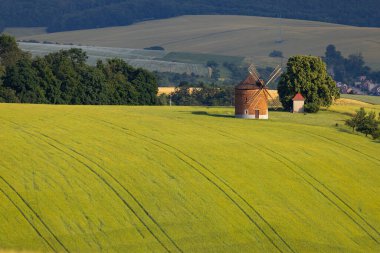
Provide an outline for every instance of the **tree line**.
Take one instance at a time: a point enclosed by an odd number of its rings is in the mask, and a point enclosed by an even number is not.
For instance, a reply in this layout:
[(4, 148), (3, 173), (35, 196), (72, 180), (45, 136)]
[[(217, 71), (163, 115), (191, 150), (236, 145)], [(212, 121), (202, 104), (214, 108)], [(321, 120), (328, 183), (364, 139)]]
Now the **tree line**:
[(45, 0), (25, 1), (3, 0), (0, 3), (0, 28), (19, 26), (41, 26), (48, 27), (49, 32), (127, 25), (149, 19), (159, 19), (173, 17), (182, 15), (213, 14), (245, 15), (252, 16), (279, 17), (296, 19), (311, 20), (360, 26), (380, 27), (380, 14), (377, 0), (364, 0), (360, 1), (354, 0), (307, 0), (280, 0), (275, 2), (268, 0), (237, 0), (233, 1), (227, 0), (119, 0), (83, 0), (79, 1), (71, 0)]
[(328, 68), (333, 71), (335, 80), (341, 82), (349, 84), (354, 83), (356, 79), (360, 76), (366, 76), (372, 80), (380, 83), (380, 71), (372, 71), (370, 67), (366, 65), (364, 57), (360, 54), (351, 54), (347, 57), (344, 57), (340, 51), (338, 51), (334, 45), (328, 45), (326, 49), (325, 55), (323, 58), (326, 63)]
[(111, 59), (104, 62), (99, 60), (95, 66), (90, 66), (86, 63), (87, 57), (86, 53), (80, 49), (64, 50), (41, 57), (32, 58), (29, 54), (21, 51), (13, 37), (2, 35), (0, 39), (0, 102), (38, 103), (57, 104), (92, 104), (96, 105), (105, 104), (152, 105), (157, 103), (158, 86), (155, 76), (146, 70), (133, 68), (121, 59)]
[(173, 105), (188, 106), (232, 106), (234, 103), (234, 87), (219, 87), (202, 84), (198, 87), (190, 87), (188, 83), (183, 83), (181, 86), (177, 87), (173, 93), (169, 95), (162, 94), (159, 98), (159, 104), (164, 105), (168, 105), (170, 99)]

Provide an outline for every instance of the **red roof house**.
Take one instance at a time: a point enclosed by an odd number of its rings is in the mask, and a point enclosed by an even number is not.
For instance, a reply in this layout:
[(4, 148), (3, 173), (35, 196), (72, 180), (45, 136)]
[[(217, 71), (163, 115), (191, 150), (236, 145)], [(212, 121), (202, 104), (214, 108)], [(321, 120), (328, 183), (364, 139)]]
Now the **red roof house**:
[(293, 101), (305, 101), (305, 99), (302, 95), (301, 93), (297, 93), (293, 99)]
[(293, 99), (293, 113), (303, 113), (304, 111), (304, 103), (305, 99), (302, 95), (301, 93), (297, 93)]

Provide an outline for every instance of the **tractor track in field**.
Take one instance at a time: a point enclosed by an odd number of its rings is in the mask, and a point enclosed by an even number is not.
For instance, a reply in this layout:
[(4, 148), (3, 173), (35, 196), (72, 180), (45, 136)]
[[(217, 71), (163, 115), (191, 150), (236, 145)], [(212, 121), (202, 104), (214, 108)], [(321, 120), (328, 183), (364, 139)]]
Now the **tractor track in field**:
[[(166, 151), (189, 166), (208, 181), (212, 184), (219, 190), (242, 212), (260, 231), (270, 242), (279, 252), (284, 252), (274, 241), (248, 212), (242, 206), (236, 199), (236, 197), (242, 201), (246, 204), (264, 224), (262, 225), (268, 226), (267, 230), (272, 231), (275, 235), (289, 251), (294, 253), (296, 252), (285, 240), (274, 228), (255, 208), (224, 180), (218, 176), (204, 165), (195, 159), (185, 153), (181, 150), (175, 147), (160, 140), (152, 138), (134, 131), (118, 125), (111, 122), (99, 119), (92, 118), (97, 121), (101, 121), (111, 126), (115, 129), (122, 131), (130, 136), (140, 139), (144, 138), (146, 142), (156, 146)], [(194, 163), (201, 167), (206, 171), (212, 175), (210, 176), (206, 175), (206, 173), (202, 171), (191, 163), (187, 161), (182, 157), (175, 153), (173, 150), (190, 160)], [(230, 190), (235, 196), (235, 197), (231, 196), (232, 194), (227, 193), (216, 181), (218, 181)], [(214, 176), (214, 179), (210, 178)]]
[(27, 222), (37, 234), (48, 246), (52, 251), (56, 253), (58, 252), (50, 243), (42, 234), (36, 227), (28, 218), (21, 208), (15, 203), (9, 195), (0, 188), (0, 192), (4, 193), (3, 194), (12, 204), (19, 212), (21, 215)]
[[(378, 244), (380, 244), (379, 240), (374, 237), (368, 230), (374, 232), (378, 236), (380, 235), (376, 228), (372, 225), (362, 216), (336, 193), (315, 177), (310, 173), (300, 166), (285, 156), (269, 148), (262, 145), (261, 147), (265, 149), (267, 152), (262, 151), (262, 152), (283, 164), (294, 173), (300, 177), (315, 190), (318, 192), (331, 203), (342, 212), (354, 223), (366, 234), (374, 241)], [(329, 193), (334, 196), (330, 197), (309, 180), (307, 178), (280, 159), (272, 154), (273, 152), (289, 163), (296, 167), (304, 173), (310, 178), (320, 185)], [(220, 129), (211, 128), (224, 136), (229, 135), (229, 139), (230, 138), (237, 140), (244, 143), (249, 146), (254, 147), (252, 144), (238, 137), (234, 136), (227, 132), (219, 130)], [(349, 209), (348, 211), (339, 206), (337, 202), (340, 202)], [(358, 219), (365, 223), (365, 225), (356, 220), (352, 214), (357, 216)], [(335, 197), (338, 201), (335, 202), (332, 198)], [(324, 136), (315, 135), (319, 137), (323, 137)], [(366, 229), (365, 226), (369, 226)], [(201, 125), (205, 128), (206, 126)], [(353, 214), (348, 213), (350, 212)]]
[[(364, 222), (377, 233), (378, 236), (380, 236), (380, 232), (372, 225), (362, 216), (345, 201), (338, 195), (336, 193), (323, 183), (321, 182), (313, 176), (310, 173), (306, 172), (308, 174), (315, 180), (320, 184), (322, 185), (332, 194), (338, 199), (348, 208), (354, 213)], [(309, 131), (304, 131), (304, 133), (306, 133), (310, 136), (314, 136), (321, 139), (324, 139), (337, 144), (341, 146), (343, 146), (349, 149), (353, 150), (362, 154), (373, 159), (373, 160), (380, 161), (380, 160), (374, 157), (368, 155), (364, 153), (359, 151), (356, 149), (345, 145), (326, 137), (312, 133), (308, 132)]]
[(147, 216), (157, 227), (168, 239), (174, 246), (179, 252), (184, 252), (183, 251), (159, 224), (147, 210), (143, 206), (132, 193), (117, 180), (114, 176), (101, 166), (86, 156), (75, 150), (69, 146), (47, 135), (34, 130), (35, 134), (25, 130), (24, 127), (14, 122), (7, 120), (15, 125), (19, 127), (19, 130), (44, 142), (55, 149), (80, 163), (90, 171), (114, 193), (132, 213), (162, 247), (168, 252), (172, 252), (152, 230), (127, 201), (123, 197), (117, 189), (109, 182), (98, 172), (93, 168), (73, 155), (59, 147), (39, 137), (47, 139), (56, 143), (94, 164), (102, 171), (107, 175), (113, 179), (120, 187), (127, 192), (130, 196), (137, 204)]
[(376, 162), (378, 165), (380, 163), (380, 159), (377, 158), (369, 155), (357, 149), (343, 144), (337, 141), (327, 137), (323, 136), (307, 131), (303, 130), (303, 132), (309, 134), (307, 135), (312, 136), (329, 141), (338, 145), (354, 151), (360, 153), (360, 154), (369, 158), (373, 161), (377, 161)]
[[(14, 192), (26, 207), (41, 224), (56, 241), (64, 250), (65, 252), (70, 253), (68, 249), (52, 231), (49, 227), (40, 216), (31, 206), (14, 187), (4, 178), (0, 175), (0, 179)], [(0, 188), (0, 190), (14, 206), (20, 213), (38, 235), (53, 251), (54, 252), (59, 252), (49, 241), (36, 226), (27, 216), (21, 207), (18, 205), (16, 203), (4, 190), (5, 189)]]

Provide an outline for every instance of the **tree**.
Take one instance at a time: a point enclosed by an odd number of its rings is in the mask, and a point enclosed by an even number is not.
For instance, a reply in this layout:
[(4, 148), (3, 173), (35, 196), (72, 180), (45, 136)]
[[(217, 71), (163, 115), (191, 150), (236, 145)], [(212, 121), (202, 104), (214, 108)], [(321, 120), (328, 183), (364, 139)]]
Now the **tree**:
[(364, 108), (360, 108), (353, 117), (347, 120), (346, 121), (346, 125), (350, 126), (351, 127), (353, 131), (357, 131), (365, 134), (366, 136), (371, 135), (373, 139), (378, 139), (380, 136), (380, 131), (379, 127), (380, 119), (380, 113), (377, 121), (375, 112), (373, 112), (367, 113)]
[(309, 112), (317, 112), (321, 106), (330, 106), (335, 98), (339, 98), (340, 95), (335, 83), (332, 78), (327, 72), (325, 64), (320, 57), (306, 56), (295, 56), (288, 59), (287, 70), (281, 77), (278, 86), (278, 90), (281, 102), (285, 110), (291, 110), (293, 97), (299, 92), (305, 97), (305, 110)]
[(21, 59), (12, 66), (7, 68), (6, 74), (4, 77), (4, 87), (8, 88), (13, 90), (19, 99), (23, 103), (47, 103), (44, 90), (39, 86), (39, 81), (38, 76), (36, 70), (32, 66), (31, 60)]
[(28, 54), (21, 51), (18, 46), (15, 38), (11, 36), (3, 34), (4, 35), (0, 35), (0, 65), (2, 65), (6, 68), (7, 67), (15, 64), (20, 58), (29, 56)]
[(283, 57), (283, 53), (282, 51), (274, 50), (269, 54), (269, 57), (278, 58), (283, 58), (284, 56)]
[(353, 117), (347, 120), (346, 120), (345, 124), (350, 127), (351, 127), (353, 132), (361, 125), (362, 125), (367, 115), (367, 114), (364, 108), (360, 108)]

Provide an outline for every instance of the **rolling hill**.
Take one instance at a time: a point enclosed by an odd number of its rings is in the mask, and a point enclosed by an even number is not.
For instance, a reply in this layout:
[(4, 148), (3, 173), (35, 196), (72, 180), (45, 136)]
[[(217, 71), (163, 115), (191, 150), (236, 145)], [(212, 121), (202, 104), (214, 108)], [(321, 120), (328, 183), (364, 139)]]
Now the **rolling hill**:
[(129, 26), (75, 31), (22, 37), (17, 38), (23, 40), (32, 40), (79, 44), (104, 47), (135, 48), (140, 49), (156, 45), (164, 47), (168, 51), (187, 52), (235, 56), (252, 57), (253, 62), (261, 66), (274, 66), (282, 61), (278, 58), (267, 57), (274, 50), (283, 51), (285, 57), (297, 54), (309, 54), (322, 56), (327, 45), (334, 44), (346, 55), (354, 53), (362, 53), (369, 66), (375, 69), (380, 69), (380, 28), (363, 28), (326, 23), (295, 20), (240, 16), (184, 16), (176, 18), (143, 22)]
[[(346, 114), (325, 111), (315, 114), (300, 115), (283, 112), (270, 112), (270, 121), (251, 121), (234, 119), (232, 108), (177, 107), (70, 106), (0, 104), (0, 244), (4, 250), (24, 250), (42, 252), (252, 252), (380, 252), (380, 200), (380, 173), (379, 144), (359, 135), (353, 134), (342, 126)], [(344, 111), (350, 108), (337, 104)]]
[(277, 1), (265, 0), (211, 0), (207, 1), (199, 0), (82, 0), (36, 0), (32, 2), (23, 0), (1, 0), (0, 5), (2, 12), (0, 16), (0, 31), (5, 27), (15, 26), (20, 27), (43, 26), (48, 28), (49, 32), (125, 25), (129, 25), (144, 20), (148, 20), (174, 17), (182, 15), (219, 14), (278, 17), (320, 21), (361, 26), (380, 27), (379, 5), (377, 0), (361, 0), (360, 4), (355, 0), (310, 0), (306, 1), (298, 0)]

